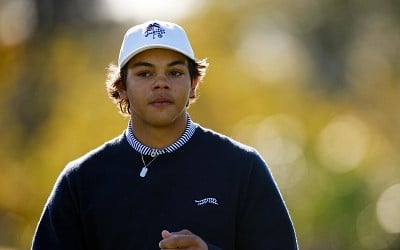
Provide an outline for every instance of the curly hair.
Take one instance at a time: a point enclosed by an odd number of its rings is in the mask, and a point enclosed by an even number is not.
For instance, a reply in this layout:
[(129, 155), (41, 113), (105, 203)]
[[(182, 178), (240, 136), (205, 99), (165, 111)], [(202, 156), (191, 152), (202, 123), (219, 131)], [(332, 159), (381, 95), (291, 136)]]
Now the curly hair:
[[(126, 90), (126, 86), (127, 72), (128, 70), (126, 65), (121, 69), (117, 66), (113, 64), (110, 64), (107, 69), (108, 73), (107, 72), (106, 87), (107, 93), (109, 97), (119, 108), (121, 114), (126, 116), (130, 115), (130, 104), (128, 99), (120, 96), (120, 90)], [(188, 68), (190, 76), (191, 82), (197, 79), (199, 83), (204, 79), (208, 66), (207, 59), (196, 61), (188, 58)], [(194, 95), (189, 97), (191, 104), (197, 99), (197, 86)]]

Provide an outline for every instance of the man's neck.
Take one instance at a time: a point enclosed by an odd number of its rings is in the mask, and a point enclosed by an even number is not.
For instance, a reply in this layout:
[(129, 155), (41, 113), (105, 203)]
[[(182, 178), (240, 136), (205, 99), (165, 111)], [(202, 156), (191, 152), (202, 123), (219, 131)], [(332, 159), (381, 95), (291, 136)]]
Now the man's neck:
[(184, 132), (187, 124), (186, 116), (185, 118), (179, 120), (171, 126), (142, 126), (138, 124), (135, 124), (132, 118), (132, 125), (133, 133), (137, 140), (143, 144), (151, 148), (158, 149), (162, 149), (167, 147), (172, 144), (180, 138)]

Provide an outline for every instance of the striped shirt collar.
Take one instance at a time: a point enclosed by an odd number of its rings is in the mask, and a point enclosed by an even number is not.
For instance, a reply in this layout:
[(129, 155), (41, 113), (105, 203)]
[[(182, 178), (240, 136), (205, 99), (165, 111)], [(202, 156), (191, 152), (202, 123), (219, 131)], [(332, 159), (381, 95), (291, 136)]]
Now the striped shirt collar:
[(171, 153), (184, 145), (191, 138), (199, 124), (194, 123), (191, 119), (189, 115), (187, 115), (187, 124), (184, 132), (180, 138), (172, 144), (163, 149), (159, 149), (151, 148), (143, 144), (138, 140), (136, 138), (133, 133), (132, 124), (131, 120), (129, 120), (128, 127), (125, 132), (125, 136), (128, 142), (133, 149), (143, 155), (150, 155), (153, 157), (163, 154), (167, 153)]

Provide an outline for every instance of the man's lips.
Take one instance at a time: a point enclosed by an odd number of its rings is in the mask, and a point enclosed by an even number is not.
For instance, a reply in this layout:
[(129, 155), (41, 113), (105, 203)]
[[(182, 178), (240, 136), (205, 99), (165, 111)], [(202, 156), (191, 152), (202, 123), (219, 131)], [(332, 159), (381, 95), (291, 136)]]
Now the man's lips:
[(156, 106), (164, 106), (169, 105), (173, 103), (171, 99), (163, 97), (158, 97), (160, 98), (156, 98), (152, 100), (151, 100), (150, 104)]

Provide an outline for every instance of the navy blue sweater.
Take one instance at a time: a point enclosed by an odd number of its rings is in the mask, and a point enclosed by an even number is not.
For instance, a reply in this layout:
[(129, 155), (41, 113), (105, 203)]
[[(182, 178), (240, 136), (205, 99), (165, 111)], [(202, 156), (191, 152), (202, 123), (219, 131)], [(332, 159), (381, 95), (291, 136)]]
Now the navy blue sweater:
[(33, 250), (58, 249), (97, 249), (158, 249), (162, 229), (177, 231), (188, 229), (206, 241), (210, 249), (258, 249), (297, 249), (295, 234), (289, 215), (279, 191), (265, 163), (256, 151), (229, 138), (199, 126), (190, 140), (182, 147), (173, 152), (161, 155), (150, 165), (147, 175), (143, 178), (138, 175), (143, 166), (139, 153), (132, 149), (123, 134), (80, 158), (68, 164), (59, 177), (45, 207), (34, 237)]

